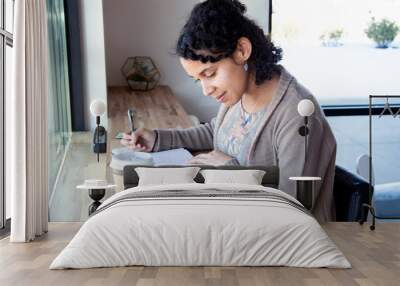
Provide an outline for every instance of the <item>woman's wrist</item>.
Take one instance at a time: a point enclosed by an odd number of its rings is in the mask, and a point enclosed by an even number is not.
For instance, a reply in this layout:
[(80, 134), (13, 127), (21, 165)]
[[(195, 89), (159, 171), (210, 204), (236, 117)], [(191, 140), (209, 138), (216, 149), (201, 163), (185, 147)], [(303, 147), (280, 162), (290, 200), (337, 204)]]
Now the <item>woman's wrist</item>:
[(227, 166), (236, 166), (240, 165), (240, 164), (236, 158), (233, 158), (231, 159), (227, 161), (226, 161), (224, 165)]
[(154, 152), (155, 147), (157, 143), (158, 136), (158, 132), (156, 130), (152, 130), (152, 131), (154, 135), (154, 140), (153, 145), (150, 151), (150, 152)]

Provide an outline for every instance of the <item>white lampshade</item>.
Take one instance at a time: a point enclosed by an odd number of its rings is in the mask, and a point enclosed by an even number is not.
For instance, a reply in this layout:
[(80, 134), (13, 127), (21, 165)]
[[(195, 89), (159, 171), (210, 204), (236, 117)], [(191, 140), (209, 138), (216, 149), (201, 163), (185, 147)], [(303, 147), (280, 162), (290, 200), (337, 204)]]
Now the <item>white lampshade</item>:
[(298, 108), (297, 106), (298, 112), (301, 116), (306, 117), (310, 116), (314, 113), (315, 109), (314, 103), (311, 100), (307, 99), (302, 99), (298, 104)]
[(100, 116), (104, 114), (106, 110), (106, 106), (104, 102), (101, 100), (100, 100), (96, 99), (98, 100), (93, 100), (90, 105), (90, 111), (93, 116)]

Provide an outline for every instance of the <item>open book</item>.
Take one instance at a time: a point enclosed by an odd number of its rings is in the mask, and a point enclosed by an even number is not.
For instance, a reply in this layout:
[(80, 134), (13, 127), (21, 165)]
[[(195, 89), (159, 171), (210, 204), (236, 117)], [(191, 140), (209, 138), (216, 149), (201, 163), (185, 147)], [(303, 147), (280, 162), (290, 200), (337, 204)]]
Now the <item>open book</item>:
[(189, 160), (193, 157), (190, 152), (183, 148), (151, 153), (139, 152), (135, 152), (128, 148), (118, 148), (112, 150), (112, 160), (110, 166), (114, 169), (118, 169), (122, 170), (124, 166), (129, 165), (151, 165), (155, 166), (170, 165), (184, 165)]

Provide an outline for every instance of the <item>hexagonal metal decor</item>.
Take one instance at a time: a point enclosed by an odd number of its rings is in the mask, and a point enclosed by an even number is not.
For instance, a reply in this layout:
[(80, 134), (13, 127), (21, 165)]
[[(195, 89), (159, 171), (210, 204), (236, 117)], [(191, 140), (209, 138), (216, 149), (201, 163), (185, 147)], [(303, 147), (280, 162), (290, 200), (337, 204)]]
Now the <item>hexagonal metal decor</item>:
[(129, 57), (121, 68), (121, 71), (127, 82), (130, 88), (135, 91), (147, 91), (155, 88), (157, 85), (161, 77), (161, 75), (158, 69), (150, 57), (140, 56), (134, 57)]

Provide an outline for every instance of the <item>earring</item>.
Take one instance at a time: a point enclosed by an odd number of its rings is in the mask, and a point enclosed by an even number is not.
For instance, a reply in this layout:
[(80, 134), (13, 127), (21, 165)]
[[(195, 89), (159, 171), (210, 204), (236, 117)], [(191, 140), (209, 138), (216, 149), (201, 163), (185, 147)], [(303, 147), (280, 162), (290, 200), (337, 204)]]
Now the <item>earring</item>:
[(246, 62), (243, 67), (245, 71), (246, 72), (247, 72), (249, 67), (247, 62)]

